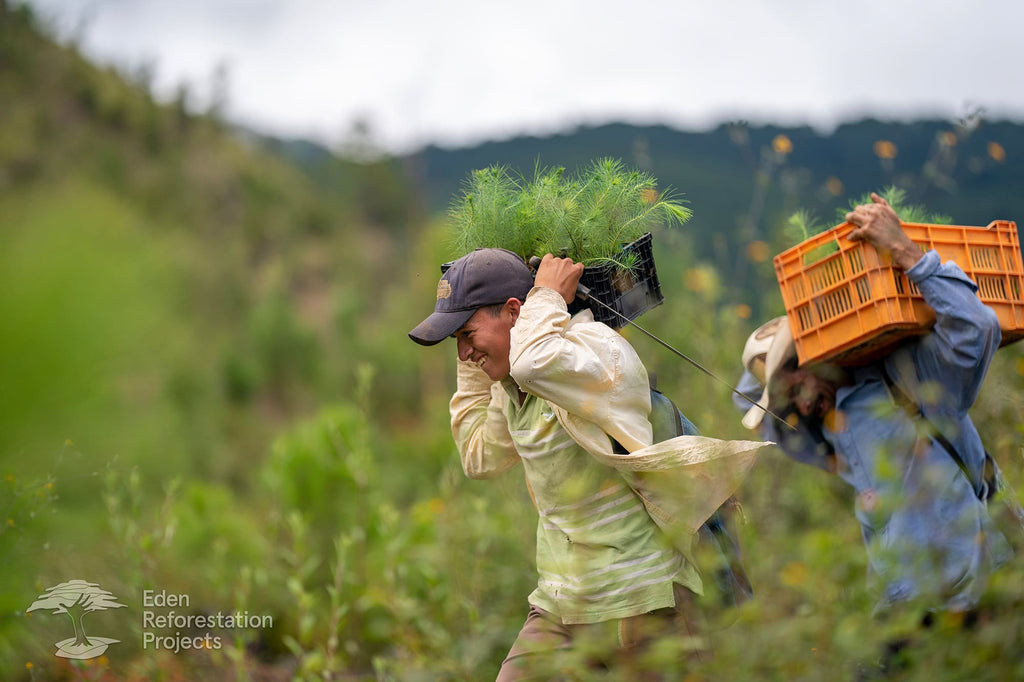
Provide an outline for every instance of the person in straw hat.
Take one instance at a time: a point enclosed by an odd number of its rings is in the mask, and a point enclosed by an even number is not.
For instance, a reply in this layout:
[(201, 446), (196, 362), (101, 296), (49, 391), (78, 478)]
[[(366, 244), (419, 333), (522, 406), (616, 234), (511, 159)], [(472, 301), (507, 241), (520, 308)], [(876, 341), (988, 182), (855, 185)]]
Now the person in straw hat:
[[(680, 679), (688, 666), (707, 657), (708, 647), (697, 597), (703, 584), (691, 558), (691, 543), (700, 526), (731, 495), (765, 443), (682, 436), (653, 444), (648, 372), (631, 346), (617, 331), (595, 320), (588, 309), (569, 317), (568, 304), (573, 301), (583, 267), (569, 259), (544, 256), (535, 275), (517, 254), (501, 249), (478, 249), (455, 261), (438, 282), (435, 311), (408, 334), (414, 342), (429, 346), (454, 337), (458, 353), (456, 392), (450, 403), (452, 431), (465, 473), (472, 478), (492, 478), (520, 464), (538, 515), (536, 561), (539, 580), (529, 598), (527, 619), (498, 673), (498, 680), (559, 679), (566, 654), (588, 641), (591, 664), (614, 668), (625, 679)], [(669, 636), (678, 648), (677, 670), (639, 671), (639, 654), (658, 637)], [(613, 439), (628, 452), (622, 454), (613, 447)]]
[[(784, 316), (767, 322), (750, 335), (742, 354), (744, 373), (738, 388), (759, 405), (733, 399), (743, 414), (742, 423), (773, 441), (790, 457), (840, 476), (855, 492), (854, 510), (869, 557), (870, 582), (879, 592), (876, 614), (913, 602), (928, 610), (968, 612), (977, 606), (990, 572), (1007, 559), (1010, 551), (1004, 536), (995, 529), (987, 508), (986, 453), (969, 414), (1001, 337), (996, 314), (978, 299), (975, 285), (954, 262), (941, 263), (935, 250), (925, 253), (904, 234), (896, 214), (884, 199), (872, 194), (872, 203), (858, 206), (846, 218), (856, 226), (849, 238), (868, 242), (881, 252), (889, 252), (937, 316), (931, 332), (905, 342), (885, 357), (863, 366), (843, 367), (827, 363), (800, 365), (789, 320)], [(789, 426), (765, 415), (765, 406), (785, 418)]]

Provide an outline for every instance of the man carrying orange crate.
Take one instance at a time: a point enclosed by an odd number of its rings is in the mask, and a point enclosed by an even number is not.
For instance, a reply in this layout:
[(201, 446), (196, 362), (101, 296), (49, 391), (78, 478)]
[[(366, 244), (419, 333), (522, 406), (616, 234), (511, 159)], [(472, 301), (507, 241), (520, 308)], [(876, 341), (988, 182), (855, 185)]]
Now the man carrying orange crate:
[(788, 319), (781, 317), (767, 323), (750, 335), (743, 354), (744, 374), (738, 389), (783, 416), (795, 429), (765, 417), (763, 410), (735, 399), (747, 428), (756, 429), (794, 459), (840, 475), (856, 492), (855, 512), (867, 551), (872, 582), (881, 591), (876, 615), (898, 604), (914, 603), (930, 611), (970, 612), (977, 605), (991, 571), (1007, 560), (1012, 552), (1004, 536), (995, 529), (986, 504), (992, 479), (985, 469), (996, 464), (988, 457), (968, 412), (976, 399), (991, 360), (1001, 341), (997, 315), (978, 299), (976, 286), (953, 261), (942, 263), (934, 249), (925, 253), (902, 231), (897, 215), (885, 200), (872, 193), (872, 203), (857, 206), (845, 219), (856, 226), (848, 238), (865, 241), (881, 252), (890, 252), (894, 263), (914, 282), (937, 317), (931, 332), (905, 342), (887, 356), (863, 367), (822, 363), (799, 366)]

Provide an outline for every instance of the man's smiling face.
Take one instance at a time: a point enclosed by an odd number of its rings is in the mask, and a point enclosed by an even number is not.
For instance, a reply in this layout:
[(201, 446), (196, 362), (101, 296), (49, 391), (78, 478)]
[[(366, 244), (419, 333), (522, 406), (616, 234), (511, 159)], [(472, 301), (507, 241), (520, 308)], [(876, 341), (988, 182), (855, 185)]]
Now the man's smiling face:
[(518, 315), (519, 303), (518, 299), (511, 299), (503, 305), (480, 308), (474, 314), (454, 335), (458, 346), (459, 360), (476, 362), (492, 381), (501, 381), (510, 375), (510, 332)]

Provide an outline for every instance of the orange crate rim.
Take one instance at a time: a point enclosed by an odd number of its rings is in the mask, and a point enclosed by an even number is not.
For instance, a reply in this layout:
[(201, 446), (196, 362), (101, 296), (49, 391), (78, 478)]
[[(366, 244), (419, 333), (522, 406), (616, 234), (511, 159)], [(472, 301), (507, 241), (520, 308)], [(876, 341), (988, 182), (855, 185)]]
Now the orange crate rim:
[[(934, 322), (934, 315), (913, 283), (884, 255), (866, 243), (846, 239), (854, 225), (844, 222), (777, 255), (773, 262), (800, 362), (829, 361), (860, 365), (884, 354), (894, 344), (907, 337), (927, 331)], [(917, 223), (901, 223), (905, 233), (923, 250), (935, 249), (943, 262), (953, 260), (979, 286), (978, 297), (996, 312), (1002, 332), (1002, 345), (1024, 338), (1024, 266), (1015, 222), (997, 220), (984, 227)]]

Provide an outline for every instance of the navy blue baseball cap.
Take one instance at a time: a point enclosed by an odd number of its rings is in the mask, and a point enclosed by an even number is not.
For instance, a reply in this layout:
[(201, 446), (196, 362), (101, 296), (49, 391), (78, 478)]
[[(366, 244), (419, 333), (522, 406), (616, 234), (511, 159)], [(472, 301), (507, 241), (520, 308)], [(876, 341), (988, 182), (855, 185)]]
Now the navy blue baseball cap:
[(479, 308), (506, 302), (510, 298), (524, 300), (533, 286), (534, 274), (520, 256), (508, 250), (496, 248), (485, 248), (476, 250), (454, 261), (444, 273), (438, 283), (435, 311), (408, 334), (414, 342), (427, 346), (434, 345), (452, 335), (462, 327)]

